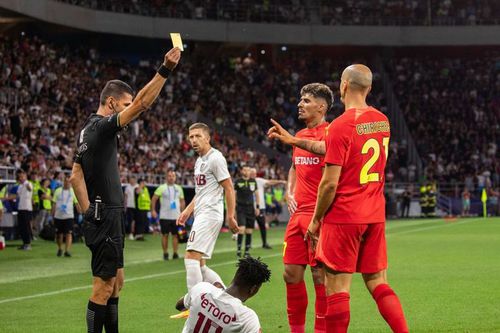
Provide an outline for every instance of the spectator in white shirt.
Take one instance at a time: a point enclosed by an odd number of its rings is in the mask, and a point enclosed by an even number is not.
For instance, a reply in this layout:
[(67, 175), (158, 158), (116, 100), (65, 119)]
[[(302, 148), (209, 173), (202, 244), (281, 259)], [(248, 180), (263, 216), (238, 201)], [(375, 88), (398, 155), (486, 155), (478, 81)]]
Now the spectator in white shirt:
[(32, 236), (31, 229), (31, 223), (33, 207), (32, 200), (33, 193), (33, 189), (31, 183), (27, 179), (26, 171), (20, 170), (17, 175), (19, 184), (17, 190), (18, 214), (18, 229), (23, 242), (23, 244), (17, 249), (22, 250), (31, 250), (31, 240)]

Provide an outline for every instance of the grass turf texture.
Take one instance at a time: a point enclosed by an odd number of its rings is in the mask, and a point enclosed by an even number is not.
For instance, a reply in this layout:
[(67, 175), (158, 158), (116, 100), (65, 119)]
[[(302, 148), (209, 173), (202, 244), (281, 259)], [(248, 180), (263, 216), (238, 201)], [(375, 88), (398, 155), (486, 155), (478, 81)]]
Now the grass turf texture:
[[(440, 219), (422, 220), (391, 221), (386, 225), (389, 256), (389, 281), (402, 301), (411, 332), (500, 332), (500, 268), (498, 256), (500, 252), (500, 218), (471, 218), (448, 222)], [(35, 241), (31, 252), (16, 250), (17, 242), (9, 242), (7, 248), (0, 253), (0, 332), (85, 332), (85, 309), (90, 292), (89, 251), (80, 243), (73, 247), (73, 258), (56, 257), (56, 244), (44, 241)], [(168, 315), (175, 313), (174, 304), (186, 291), (183, 259), (165, 262), (161, 259), (160, 237), (150, 235), (145, 242), (126, 241), (126, 283), (120, 299), (120, 329), (124, 332), (180, 332), (185, 321), (168, 319)], [(258, 313), (264, 332), (287, 332), (285, 289), (282, 279), (281, 245), (284, 228), (275, 228), (268, 233), (273, 250), (261, 250), (259, 232), (255, 233), (252, 255), (261, 256), (273, 271), (271, 282), (263, 286), (260, 293), (246, 303)], [(389, 332), (388, 327), (379, 314), (375, 304), (364, 287), (360, 275), (355, 275), (351, 292), (351, 319), (350, 332)], [(235, 271), (235, 243), (228, 234), (221, 234), (216, 247), (216, 252), (209, 263), (228, 284)], [(313, 331), (314, 293), (309, 273), (306, 273), (309, 301), (306, 333)]]

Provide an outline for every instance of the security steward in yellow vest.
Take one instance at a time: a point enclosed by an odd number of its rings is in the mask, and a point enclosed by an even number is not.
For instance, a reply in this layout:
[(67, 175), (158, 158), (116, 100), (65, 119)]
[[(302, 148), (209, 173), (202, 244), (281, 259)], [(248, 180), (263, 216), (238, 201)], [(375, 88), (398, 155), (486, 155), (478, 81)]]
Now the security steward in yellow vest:
[(151, 200), (149, 191), (147, 187), (144, 179), (139, 179), (138, 183), (139, 183), (135, 191), (136, 202), (137, 212), (137, 219), (135, 229), (135, 240), (144, 241), (144, 233), (148, 225), (148, 213), (151, 208)]
[(429, 184), (427, 187), (427, 204), (428, 208), (427, 217), (435, 217), (436, 215), (437, 196), (436, 189), (436, 185), (434, 184)]
[(427, 187), (425, 184), (420, 187), (420, 199), (421, 213), (421, 217), (427, 217), (428, 213), (428, 202)]

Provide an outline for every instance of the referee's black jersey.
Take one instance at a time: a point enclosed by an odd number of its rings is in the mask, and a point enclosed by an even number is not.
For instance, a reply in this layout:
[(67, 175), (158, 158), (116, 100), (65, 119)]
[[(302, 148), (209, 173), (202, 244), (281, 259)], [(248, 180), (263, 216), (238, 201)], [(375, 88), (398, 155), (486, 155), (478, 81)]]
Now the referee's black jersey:
[(119, 169), (118, 164), (118, 133), (121, 128), (118, 123), (118, 114), (114, 114), (106, 117), (92, 113), (88, 118), (79, 134), (77, 144), (78, 148), (73, 161), (82, 166), (89, 199), (91, 203), (95, 201), (96, 196), (100, 196), (103, 203), (114, 205), (123, 205), (123, 194), (121, 186)]
[(247, 179), (247, 180), (241, 178), (235, 181), (234, 185), (236, 192), (236, 201), (237, 205), (245, 206), (254, 205), (254, 198), (253, 194), (257, 189), (257, 184), (255, 179), (251, 178)]

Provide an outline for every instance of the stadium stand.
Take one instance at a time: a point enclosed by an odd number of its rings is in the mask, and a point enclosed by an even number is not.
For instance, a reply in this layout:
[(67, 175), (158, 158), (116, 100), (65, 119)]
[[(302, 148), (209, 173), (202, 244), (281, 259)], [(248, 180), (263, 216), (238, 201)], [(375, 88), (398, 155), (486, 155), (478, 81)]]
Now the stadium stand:
[[(479, 188), (498, 186), (500, 178), (500, 162), (498, 157), (500, 106), (500, 53), (492, 53), (480, 58), (472, 57), (425, 57), (416, 59), (405, 57), (397, 58), (388, 63), (395, 91), (405, 116), (406, 121), (413, 137), (418, 138), (420, 155), (426, 164), (425, 175), (427, 179), (448, 183), (466, 183), (470, 191)], [(434, 140), (437, 135), (440, 140)]]
[(100, 10), (148, 16), (193, 19), (201, 19), (248, 22), (266, 22), (304, 24), (349, 25), (482, 25), (497, 24), (500, 20), (500, 9), (498, 1), (484, 0), (470, 1), (466, 0), (426, 1), (409, 0), (405, 1), (401, 0), (358, 1), (322, 0), (309, 1), (299, 0), (259, 1), (237, 0), (184, 1), (172, 0), (134, 0), (122, 1), (68, 0), (57, 0), (65, 3)]

